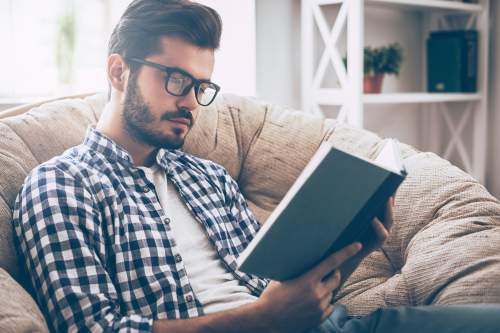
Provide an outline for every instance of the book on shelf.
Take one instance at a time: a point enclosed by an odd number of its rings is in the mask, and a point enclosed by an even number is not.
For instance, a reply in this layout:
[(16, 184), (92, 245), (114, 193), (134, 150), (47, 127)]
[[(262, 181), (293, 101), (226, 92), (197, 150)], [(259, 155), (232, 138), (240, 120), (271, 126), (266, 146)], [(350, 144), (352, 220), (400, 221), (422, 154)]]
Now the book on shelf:
[(397, 141), (391, 138), (385, 144), (375, 160), (371, 160), (351, 154), (326, 143), (322, 144), (255, 237), (237, 259), (238, 267), (241, 271), (276, 280), (286, 280), (296, 277), (313, 267), (330, 254), (356, 241), (366, 242), (375, 236), (371, 222), (376, 215), (383, 219), (386, 203), (406, 177), (406, 171), (402, 161)]
[(477, 91), (478, 51), (478, 31), (474, 30), (456, 30), (454, 31), (441, 31), (431, 32), (427, 42), (427, 66), (428, 88), (428, 92), (462, 92), (471, 93)]

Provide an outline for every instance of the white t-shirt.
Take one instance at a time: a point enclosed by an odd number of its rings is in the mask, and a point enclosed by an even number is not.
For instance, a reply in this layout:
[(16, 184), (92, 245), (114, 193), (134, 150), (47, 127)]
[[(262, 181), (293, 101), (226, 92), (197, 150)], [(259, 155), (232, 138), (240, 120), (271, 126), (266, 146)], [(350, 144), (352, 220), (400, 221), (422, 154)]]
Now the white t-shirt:
[(248, 288), (239, 284), (238, 280), (229, 272), (221, 261), (215, 249), (210, 242), (203, 226), (194, 218), (175, 187), (167, 178), (165, 172), (156, 164), (149, 168), (141, 167), (147, 177), (155, 186), (161, 206), (171, 221), (171, 228), (178, 247), (183, 259), (187, 274), (194, 292), (204, 307), (205, 313), (212, 313), (237, 307), (254, 301), (258, 298), (254, 297)]

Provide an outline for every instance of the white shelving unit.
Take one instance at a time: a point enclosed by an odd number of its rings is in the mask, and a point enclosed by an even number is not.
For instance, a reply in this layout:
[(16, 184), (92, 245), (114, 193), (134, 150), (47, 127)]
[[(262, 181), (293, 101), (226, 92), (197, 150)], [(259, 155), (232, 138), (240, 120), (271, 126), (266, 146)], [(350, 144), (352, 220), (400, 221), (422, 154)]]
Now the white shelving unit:
[[(489, 0), (480, 0), (476, 3), (464, 3), (459, 1), (441, 0), (302, 0), (301, 18), (302, 22), (302, 110), (322, 114), (321, 105), (333, 105), (341, 107), (337, 118), (357, 127), (364, 127), (364, 106), (368, 104), (420, 104), (427, 130), (423, 136), (426, 140), (423, 145), (447, 158), (456, 150), (462, 162), (462, 167), (480, 181), (484, 183), (486, 159), (487, 130), (488, 52), (488, 20)], [(429, 31), (449, 28), (449, 18), (459, 15), (467, 18), (464, 28), (469, 29), (476, 28), (479, 32), (478, 93), (429, 93), (423, 92), (363, 94), (363, 59), (365, 19), (365, 9), (373, 6), (390, 7), (422, 12), (425, 24), (421, 42), (424, 47)], [(328, 89), (320, 87), (330, 64), (332, 64), (339, 83), (339, 88)], [(467, 150), (461, 134), (472, 117), (474, 130), (472, 148)], [(347, 35), (347, 57), (348, 69), (344, 66), (338, 46), (339, 39), (345, 27)], [(452, 136), (444, 150), (440, 148), (440, 120), (444, 120)], [(324, 7), (333, 5), (340, 6), (337, 17), (331, 28), (324, 14)], [(316, 64), (315, 59), (315, 25), (326, 48)], [(426, 49), (422, 46), (422, 91), (426, 90)], [(461, 106), (463, 107), (461, 118), (458, 124), (454, 123), (451, 116)]]

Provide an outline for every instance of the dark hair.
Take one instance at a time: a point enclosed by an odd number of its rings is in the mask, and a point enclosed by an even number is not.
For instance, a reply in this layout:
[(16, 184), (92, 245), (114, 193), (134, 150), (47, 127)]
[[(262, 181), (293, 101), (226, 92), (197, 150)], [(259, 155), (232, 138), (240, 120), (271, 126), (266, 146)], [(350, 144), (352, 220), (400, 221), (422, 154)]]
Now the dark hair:
[[(177, 37), (202, 48), (217, 49), (219, 46), (222, 27), (221, 18), (215, 10), (207, 6), (187, 0), (134, 0), (127, 8), (112, 32), (109, 42), (108, 55), (116, 53), (125, 58), (144, 58), (149, 55), (161, 52), (159, 42), (160, 37), (164, 36)], [(132, 64), (129, 64), (133, 72)]]

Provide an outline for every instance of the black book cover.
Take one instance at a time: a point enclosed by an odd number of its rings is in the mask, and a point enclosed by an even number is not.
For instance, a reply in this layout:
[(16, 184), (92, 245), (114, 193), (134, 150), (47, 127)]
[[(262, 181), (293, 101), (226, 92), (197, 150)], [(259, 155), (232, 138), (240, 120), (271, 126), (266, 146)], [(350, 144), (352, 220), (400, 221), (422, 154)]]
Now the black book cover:
[[(371, 220), (382, 212), (388, 199), (393, 194), (407, 175), (400, 157), (398, 145), (392, 140), (385, 145), (375, 162), (337, 149), (326, 143), (317, 152), (256, 236), (238, 259), (238, 268), (242, 271), (277, 280), (286, 280), (295, 277), (311, 268), (329, 254), (353, 242), (367, 240), (374, 237), (371, 226)], [(387, 167), (378, 159), (382, 156), (393, 158), (393, 167)]]
[(427, 43), (428, 83), (428, 92), (477, 92), (477, 86), (478, 46), (478, 32), (475, 30), (458, 30), (454, 31), (439, 31), (431, 33)]

